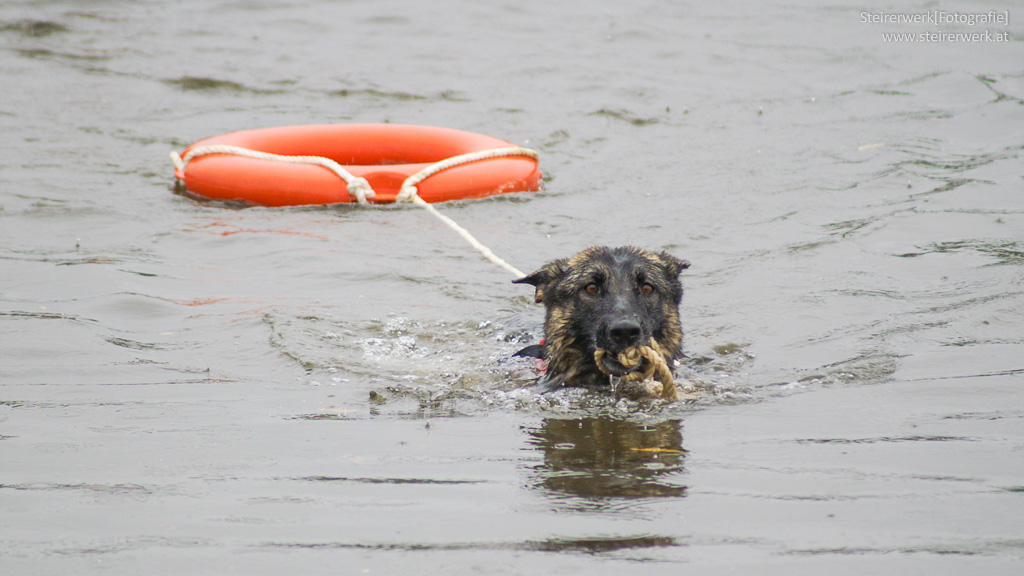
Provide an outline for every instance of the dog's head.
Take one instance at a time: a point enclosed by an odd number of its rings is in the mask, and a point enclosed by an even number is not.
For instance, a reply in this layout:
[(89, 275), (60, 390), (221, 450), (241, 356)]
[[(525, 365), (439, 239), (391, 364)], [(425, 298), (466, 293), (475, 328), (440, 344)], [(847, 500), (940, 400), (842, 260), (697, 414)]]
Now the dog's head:
[[(681, 352), (682, 333), (678, 309), (683, 294), (679, 276), (681, 272), (690, 264), (665, 252), (653, 253), (632, 247), (611, 248), (597, 247), (585, 250), (571, 258), (552, 261), (533, 273), (513, 282), (529, 284), (536, 288), (536, 301), (545, 305), (545, 355), (549, 365), (544, 379), (552, 385), (599, 384), (608, 380), (604, 374), (623, 376), (639, 367), (626, 367), (617, 360), (619, 352), (647, 344), (653, 337), (665, 352), (667, 362), (675, 359)], [(595, 363), (594, 352), (604, 350), (600, 369)]]

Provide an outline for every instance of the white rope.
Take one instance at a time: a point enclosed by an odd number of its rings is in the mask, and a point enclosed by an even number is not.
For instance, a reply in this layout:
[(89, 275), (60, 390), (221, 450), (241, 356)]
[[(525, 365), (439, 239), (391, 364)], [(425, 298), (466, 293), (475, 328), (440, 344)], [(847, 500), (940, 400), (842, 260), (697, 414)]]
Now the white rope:
[[(425, 209), (444, 223), (461, 236), (488, 260), (504, 268), (518, 277), (523, 277), (525, 274), (493, 253), (490, 249), (478, 241), (471, 233), (418, 196), (416, 185), (433, 175), (456, 166), (481, 160), (513, 156), (521, 156), (539, 160), (539, 154), (534, 150), (518, 147), (507, 147), (487, 150), (450, 157), (429, 166), (407, 178), (403, 183), (395, 201), (415, 204)], [(285, 156), (256, 151), (235, 146), (221, 145), (212, 145), (194, 148), (183, 157), (172, 151), (170, 155), (178, 172), (184, 174), (185, 167), (194, 157), (211, 154), (230, 154), (252, 158), (294, 163), (310, 164), (322, 166), (331, 170), (346, 182), (350, 194), (354, 196), (360, 204), (367, 204), (367, 198), (373, 198), (376, 194), (364, 178), (354, 176), (339, 164), (328, 158), (315, 156)]]
[(507, 262), (497, 256), (487, 247), (481, 243), (466, 230), (450, 218), (442, 214), (432, 205), (421, 198), (417, 195), (413, 195), (410, 202), (415, 204), (425, 209), (440, 220), (465, 239), (468, 243), (479, 251), (487, 260), (504, 268), (519, 278), (523, 277), (527, 275)]
[(354, 176), (341, 165), (329, 158), (317, 156), (289, 156), (273, 154), (229, 145), (210, 145), (195, 148), (191, 150), (183, 157), (172, 151), (170, 155), (178, 172), (184, 174), (185, 168), (191, 160), (197, 157), (212, 154), (227, 154), (257, 159), (289, 163), (318, 165), (330, 170), (346, 182), (348, 192), (361, 204), (368, 204), (367, 199), (375, 197), (375, 192), (365, 178)]
[(403, 183), (399, 193), (395, 199), (395, 203), (404, 202), (413, 203), (425, 209), (465, 239), (470, 245), (476, 249), (489, 261), (502, 267), (518, 277), (524, 277), (524, 273), (496, 255), (487, 247), (481, 243), (467, 230), (450, 218), (441, 213), (429, 203), (418, 196), (417, 184), (433, 175), (456, 166), (481, 160), (513, 156), (523, 156), (538, 160), (540, 155), (534, 150), (520, 147), (505, 147), (464, 154), (445, 159), (429, 166), (407, 178)]
[(411, 202), (413, 197), (417, 195), (416, 185), (427, 178), (438, 173), (456, 166), (481, 160), (512, 156), (521, 156), (539, 160), (539, 155), (535, 150), (519, 147), (506, 147), (486, 150), (454, 156), (435, 163), (412, 175), (403, 182), (399, 193), (395, 199), (395, 203), (406, 202)]

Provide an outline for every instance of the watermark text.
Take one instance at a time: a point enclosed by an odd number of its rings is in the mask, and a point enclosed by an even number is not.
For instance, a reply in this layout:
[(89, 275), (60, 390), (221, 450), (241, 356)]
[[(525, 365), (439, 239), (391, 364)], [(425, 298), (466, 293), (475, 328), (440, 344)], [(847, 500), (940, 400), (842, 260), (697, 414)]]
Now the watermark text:
[(938, 10), (917, 12), (877, 12), (863, 11), (859, 13), (860, 22), (874, 24), (912, 24), (959, 28), (959, 31), (883, 32), (882, 37), (884, 42), (942, 42), (946, 43), (965, 42), (1010, 42), (1009, 32), (1005, 30), (971, 30), (970, 27), (1009, 26), (1010, 11), (966, 12), (957, 12)]
[(1005, 26), (1009, 24), (1009, 11), (991, 11), (983, 13), (968, 13), (934, 10), (925, 12), (905, 13), (883, 12), (869, 12), (865, 11), (860, 13), (860, 22), (865, 23), (929, 24), (937, 26), (955, 24), (974, 26), (980, 24), (995, 24)]

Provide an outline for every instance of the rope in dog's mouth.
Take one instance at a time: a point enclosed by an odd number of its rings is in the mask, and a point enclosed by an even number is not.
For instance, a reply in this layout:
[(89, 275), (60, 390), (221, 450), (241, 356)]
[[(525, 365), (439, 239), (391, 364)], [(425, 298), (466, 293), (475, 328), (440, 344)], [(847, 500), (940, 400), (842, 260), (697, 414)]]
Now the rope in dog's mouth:
[[(602, 361), (609, 352), (600, 348), (595, 351), (594, 358), (598, 369), (604, 374), (629, 382), (645, 381), (650, 379), (661, 383), (662, 387), (661, 394), (662, 398), (672, 401), (678, 400), (679, 396), (671, 371), (666, 361), (661, 347), (655, 339), (651, 338), (647, 345), (639, 346), (634, 346), (623, 351), (614, 357), (622, 366), (628, 369), (637, 369), (623, 376), (615, 376), (606, 369)], [(645, 358), (647, 363), (642, 363)]]

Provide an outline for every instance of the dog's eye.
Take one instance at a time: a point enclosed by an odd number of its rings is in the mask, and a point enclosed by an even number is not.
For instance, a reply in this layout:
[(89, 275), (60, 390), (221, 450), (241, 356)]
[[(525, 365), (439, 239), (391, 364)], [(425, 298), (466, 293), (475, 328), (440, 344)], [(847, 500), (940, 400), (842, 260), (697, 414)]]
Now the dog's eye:
[(595, 283), (592, 282), (587, 285), (586, 284), (585, 291), (589, 294), (595, 294), (599, 292), (599, 286)]
[(642, 285), (641, 289), (641, 293), (644, 295), (649, 295), (653, 293), (655, 289), (654, 290), (654, 286), (648, 283), (646, 283)]

